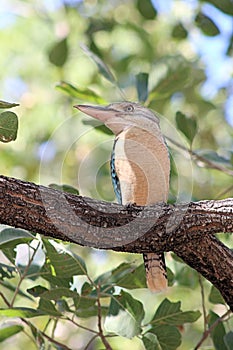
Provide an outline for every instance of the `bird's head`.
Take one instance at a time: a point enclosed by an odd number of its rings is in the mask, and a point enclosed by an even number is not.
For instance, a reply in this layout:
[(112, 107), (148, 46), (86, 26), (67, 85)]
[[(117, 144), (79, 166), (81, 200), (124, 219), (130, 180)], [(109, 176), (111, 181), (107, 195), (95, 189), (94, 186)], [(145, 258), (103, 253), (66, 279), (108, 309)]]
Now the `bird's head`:
[(73, 106), (78, 109), (84, 113), (97, 119), (104, 123), (108, 128), (112, 130), (115, 135), (117, 135), (128, 128), (137, 126), (141, 128), (150, 130), (159, 127), (159, 120), (155, 114), (150, 110), (148, 108), (144, 107), (138, 103), (130, 102), (120, 102), (116, 103), (113, 103), (107, 106), (78, 105)]

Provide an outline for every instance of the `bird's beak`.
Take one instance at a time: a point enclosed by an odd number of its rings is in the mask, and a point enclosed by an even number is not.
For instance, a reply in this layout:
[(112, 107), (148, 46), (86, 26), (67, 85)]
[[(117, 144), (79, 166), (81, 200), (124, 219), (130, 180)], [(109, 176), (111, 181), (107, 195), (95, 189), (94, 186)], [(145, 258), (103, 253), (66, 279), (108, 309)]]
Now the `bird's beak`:
[(114, 109), (107, 106), (106, 107), (100, 106), (82, 105), (75, 105), (74, 107), (78, 109), (82, 112), (101, 121), (101, 122), (106, 123), (108, 122), (116, 116), (117, 111)]

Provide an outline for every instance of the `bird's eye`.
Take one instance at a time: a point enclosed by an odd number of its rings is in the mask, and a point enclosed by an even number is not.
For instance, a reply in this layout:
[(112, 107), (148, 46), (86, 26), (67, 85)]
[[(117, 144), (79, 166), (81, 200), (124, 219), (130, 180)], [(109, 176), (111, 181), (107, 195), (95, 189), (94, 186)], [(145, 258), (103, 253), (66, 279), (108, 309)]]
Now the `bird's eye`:
[(133, 112), (134, 111), (134, 107), (132, 105), (128, 105), (123, 109), (127, 112)]

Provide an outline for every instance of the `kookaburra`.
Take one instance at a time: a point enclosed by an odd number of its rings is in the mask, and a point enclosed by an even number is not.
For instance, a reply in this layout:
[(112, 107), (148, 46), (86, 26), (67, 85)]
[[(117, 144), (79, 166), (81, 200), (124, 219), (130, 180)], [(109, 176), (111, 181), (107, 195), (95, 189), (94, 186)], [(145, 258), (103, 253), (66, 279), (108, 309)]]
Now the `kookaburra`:
[[(124, 205), (132, 203), (139, 205), (149, 205), (158, 202), (166, 202), (168, 197), (169, 187), (170, 164), (168, 150), (160, 129), (158, 117), (150, 110), (137, 103), (127, 102), (120, 102), (111, 104), (105, 107), (100, 106), (82, 105), (74, 106), (84, 113), (101, 121), (115, 134), (115, 138), (111, 158), (111, 171), (113, 186), (118, 202)], [(158, 254), (152, 252), (143, 254), (146, 271), (146, 276), (148, 288), (154, 292), (161, 291), (167, 287), (166, 267), (163, 253)]]

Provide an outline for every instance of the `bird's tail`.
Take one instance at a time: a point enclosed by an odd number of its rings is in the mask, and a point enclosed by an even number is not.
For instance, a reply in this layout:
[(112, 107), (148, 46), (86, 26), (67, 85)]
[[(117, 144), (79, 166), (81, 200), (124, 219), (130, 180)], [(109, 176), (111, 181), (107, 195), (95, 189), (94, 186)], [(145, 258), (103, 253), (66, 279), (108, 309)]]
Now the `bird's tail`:
[(165, 261), (163, 253), (159, 254), (151, 253), (144, 253), (143, 255), (145, 267), (146, 269), (146, 275), (147, 285), (151, 292), (158, 292), (163, 290), (167, 288), (167, 278)]

